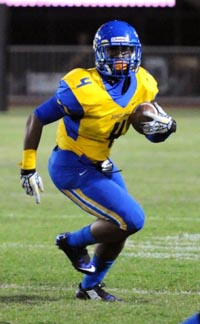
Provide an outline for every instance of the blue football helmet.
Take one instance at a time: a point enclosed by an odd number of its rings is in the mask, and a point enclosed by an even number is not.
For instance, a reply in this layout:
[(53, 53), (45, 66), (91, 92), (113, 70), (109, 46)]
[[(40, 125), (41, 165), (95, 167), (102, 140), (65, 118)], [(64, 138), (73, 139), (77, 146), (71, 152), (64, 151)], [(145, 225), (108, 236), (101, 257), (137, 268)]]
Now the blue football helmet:
[(126, 22), (122, 21), (115, 20), (106, 23), (101, 26), (97, 31), (95, 35), (93, 43), (93, 47), (95, 54), (95, 63), (96, 67), (100, 74), (113, 77), (122, 78), (126, 77), (130, 75), (130, 71), (134, 71), (136, 73), (141, 63), (141, 44), (138, 36), (136, 31), (131, 25)]

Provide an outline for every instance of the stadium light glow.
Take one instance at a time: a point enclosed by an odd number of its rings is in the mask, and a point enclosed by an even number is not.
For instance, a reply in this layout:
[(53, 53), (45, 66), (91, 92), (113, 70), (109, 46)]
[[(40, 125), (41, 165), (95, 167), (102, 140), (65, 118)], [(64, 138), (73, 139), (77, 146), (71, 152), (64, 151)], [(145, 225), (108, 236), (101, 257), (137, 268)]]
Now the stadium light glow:
[(101, 1), (95, 0), (0, 0), (0, 4), (3, 4), (9, 6), (17, 6), (15, 7), (21, 6), (25, 7), (28, 6), (32, 7), (39, 6), (39, 7), (46, 6), (53, 6), (58, 7), (56, 6), (69, 7), (174, 7), (176, 4), (176, 0), (99, 0)]

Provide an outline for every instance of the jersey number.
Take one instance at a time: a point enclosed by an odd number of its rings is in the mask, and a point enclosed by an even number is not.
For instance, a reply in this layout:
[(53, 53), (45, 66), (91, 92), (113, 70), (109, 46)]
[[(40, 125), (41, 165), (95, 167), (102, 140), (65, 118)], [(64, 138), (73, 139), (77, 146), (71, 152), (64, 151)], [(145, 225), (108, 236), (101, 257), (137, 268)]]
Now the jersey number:
[(115, 123), (113, 128), (108, 138), (108, 140), (110, 140), (108, 147), (110, 148), (112, 146), (114, 139), (115, 139), (121, 136), (121, 135), (126, 123), (126, 120), (121, 121), (123, 122), (117, 122)]

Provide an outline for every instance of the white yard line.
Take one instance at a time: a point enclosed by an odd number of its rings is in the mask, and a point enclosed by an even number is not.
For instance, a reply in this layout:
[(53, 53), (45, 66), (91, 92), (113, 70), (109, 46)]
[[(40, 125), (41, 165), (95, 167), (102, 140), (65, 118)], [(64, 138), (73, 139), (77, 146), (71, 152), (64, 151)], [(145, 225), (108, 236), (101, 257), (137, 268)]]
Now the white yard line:
[[(193, 260), (195, 261), (200, 260), (200, 234), (183, 233), (182, 235), (178, 236), (179, 235), (171, 236), (163, 236), (155, 237), (151, 240), (142, 242), (142, 243), (136, 241), (132, 239), (128, 240), (126, 244), (126, 250), (124, 250), (123, 255), (127, 257), (139, 257), (144, 258), (165, 259), (169, 259), (171, 258), (181, 260)], [(128, 249), (131, 252), (127, 252)]]
[[(183, 233), (182, 235), (168, 236), (162, 236), (154, 237), (147, 241), (139, 242), (135, 239), (133, 237), (127, 240), (126, 246), (123, 252), (122, 251), (122, 256), (127, 257), (151, 258), (156, 259), (171, 259), (171, 258), (179, 260), (191, 260), (196, 261), (200, 260), (200, 234), (195, 234)], [(0, 245), (0, 249), (13, 249), (36, 250), (55, 250), (55, 246), (53, 240), (51, 244), (30, 244), (18, 242), (5, 242)], [(93, 249), (92, 245), (89, 250)]]
[(171, 253), (151, 252), (131, 252), (129, 253), (122, 253), (123, 256), (128, 257), (137, 257), (142, 258), (161, 259), (171, 259), (182, 260), (186, 260), (199, 261), (200, 259), (200, 255), (192, 254), (179, 253), (175, 253), (171, 252)]
[[(3, 284), (3, 283), (0, 285), (0, 289), (6, 289), (4, 290), (14, 289), (24, 291), (33, 291), (37, 292), (42, 291), (57, 291), (58, 293), (61, 291), (74, 291), (74, 287), (69, 286), (69, 287), (64, 288), (60, 287), (46, 286), (40, 286), (38, 287), (29, 285), (27, 286), (23, 285), (11, 284)], [(200, 291), (174, 291), (166, 290), (168, 289), (157, 291), (159, 290), (155, 290), (149, 289), (151, 290), (146, 290), (134, 288), (130, 289), (136, 294), (143, 295), (168, 295), (172, 296), (185, 295), (196, 295), (200, 296)], [(109, 290), (116, 291), (122, 291), (125, 293), (131, 290), (126, 289), (120, 289), (112, 288)]]

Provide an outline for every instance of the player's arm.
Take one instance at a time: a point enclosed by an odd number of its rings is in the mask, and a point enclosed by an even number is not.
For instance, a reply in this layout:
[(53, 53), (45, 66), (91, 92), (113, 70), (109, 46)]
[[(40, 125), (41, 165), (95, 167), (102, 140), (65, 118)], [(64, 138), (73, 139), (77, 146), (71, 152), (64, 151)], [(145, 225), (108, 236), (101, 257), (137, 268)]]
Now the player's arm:
[(38, 118), (33, 112), (28, 118), (25, 129), (24, 144), (21, 166), (21, 177), (20, 175), (22, 189), (23, 187), (26, 193), (27, 194), (32, 196), (35, 195), (36, 203), (40, 203), (40, 192), (44, 191), (42, 180), (38, 173), (36, 171), (36, 158), (37, 150), (40, 140), (42, 132), (43, 126), (42, 122)]
[(21, 169), (21, 184), (25, 191), (27, 195), (35, 196), (36, 203), (40, 203), (40, 192), (44, 191), (42, 180), (36, 170), (36, 166), (37, 150), (39, 145), (42, 132), (44, 126), (57, 120), (61, 118), (65, 113), (63, 109), (57, 101), (57, 98), (54, 96), (38, 107), (31, 113), (27, 120), (25, 130), (23, 152), (22, 156)]
[(151, 141), (152, 142), (156, 143), (164, 141), (174, 132), (176, 132), (176, 122), (171, 116), (167, 115), (160, 105), (157, 104), (157, 102), (152, 102), (158, 113), (158, 114), (155, 115), (149, 112), (146, 112), (147, 116), (153, 119), (152, 120), (152, 121), (143, 123), (143, 131), (147, 139)]
[(153, 76), (148, 72), (144, 69), (140, 67), (140, 74), (138, 73), (138, 77), (140, 76), (140, 80), (142, 80), (143, 85), (146, 91), (149, 93), (149, 89), (151, 94), (152, 94), (154, 98), (151, 103), (153, 104), (157, 111), (156, 115), (147, 116), (153, 119), (153, 120), (149, 122), (145, 122), (141, 125), (143, 129), (143, 133), (146, 137), (146, 138), (152, 142), (161, 142), (167, 139), (172, 133), (176, 131), (176, 123), (171, 116), (168, 116), (161, 106), (157, 104), (156, 99), (155, 99), (158, 93), (158, 90), (157, 83)]

